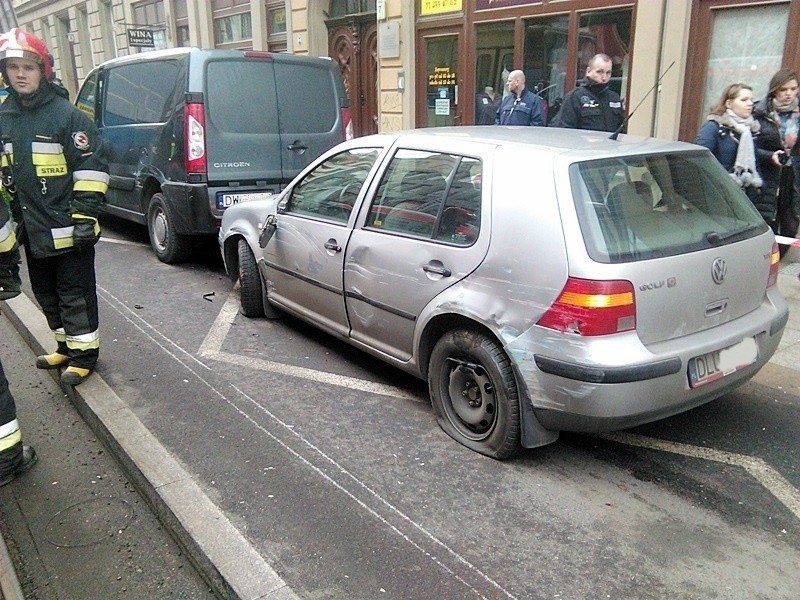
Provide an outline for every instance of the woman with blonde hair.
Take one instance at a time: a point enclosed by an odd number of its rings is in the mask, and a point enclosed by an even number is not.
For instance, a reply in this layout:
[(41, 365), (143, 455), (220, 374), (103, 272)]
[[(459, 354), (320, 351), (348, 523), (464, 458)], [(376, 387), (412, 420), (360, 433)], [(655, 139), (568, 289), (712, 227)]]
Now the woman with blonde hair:
[(760, 130), (760, 125), (753, 117), (753, 95), (751, 86), (745, 83), (740, 82), (727, 85), (719, 99), (712, 107), (707, 119), (698, 132), (695, 143), (708, 148), (748, 196), (767, 222), (774, 220), (774, 207), (768, 202), (764, 203), (760, 189), (763, 183), (758, 165), (757, 145), (756, 140)]

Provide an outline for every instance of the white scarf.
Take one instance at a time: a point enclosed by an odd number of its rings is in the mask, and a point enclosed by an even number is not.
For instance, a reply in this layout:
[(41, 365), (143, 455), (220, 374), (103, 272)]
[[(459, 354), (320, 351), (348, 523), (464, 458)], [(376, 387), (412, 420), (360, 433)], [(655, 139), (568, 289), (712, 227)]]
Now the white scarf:
[(751, 127), (754, 121), (752, 115), (745, 119), (738, 117), (730, 108), (725, 112), (730, 119), (732, 126), (739, 135), (737, 153), (732, 174), (731, 175), (736, 182), (742, 187), (752, 186), (760, 188), (763, 182), (759, 175), (756, 167), (754, 141), (752, 136)]

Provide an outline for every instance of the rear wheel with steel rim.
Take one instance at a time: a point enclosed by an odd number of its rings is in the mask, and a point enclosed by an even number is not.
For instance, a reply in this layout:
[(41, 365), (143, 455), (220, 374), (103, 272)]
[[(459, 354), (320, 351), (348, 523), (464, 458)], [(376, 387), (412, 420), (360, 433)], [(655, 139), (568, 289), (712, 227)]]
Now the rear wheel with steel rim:
[(480, 453), (499, 459), (509, 458), (518, 450), (520, 443), (520, 415), (518, 390), (510, 360), (496, 341), (484, 334), (466, 329), (452, 330), (440, 338), (433, 350), (430, 360), (428, 377), (431, 400), (440, 427), (449, 435), (464, 445)]
[(148, 210), (148, 230), (152, 249), (158, 258), (164, 263), (171, 264), (181, 262), (189, 256), (191, 249), (191, 245), (188, 237), (178, 234), (175, 230), (175, 218), (172, 210), (161, 193), (157, 193), (152, 196)]

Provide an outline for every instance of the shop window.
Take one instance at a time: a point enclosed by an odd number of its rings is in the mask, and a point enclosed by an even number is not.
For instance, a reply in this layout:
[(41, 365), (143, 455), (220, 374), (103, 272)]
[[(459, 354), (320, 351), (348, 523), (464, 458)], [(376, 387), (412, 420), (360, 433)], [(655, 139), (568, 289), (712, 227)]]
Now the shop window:
[(557, 114), (565, 94), (573, 86), (573, 82), (567, 82), (567, 60), (569, 17), (565, 15), (534, 19), (525, 22), (524, 37), (523, 62), (522, 69), (526, 77), (526, 87), (539, 93), (545, 103), (545, 107), (548, 123)]
[(505, 85), (509, 72), (514, 69), (513, 61), (514, 53), (514, 22), (502, 22), (476, 26), (476, 68), (475, 77), (476, 91), (475, 124), (484, 125), (494, 124), (495, 114), (500, 102), (501, 97), (507, 93)]
[(601, 53), (606, 54), (612, 59), (612, 74), (609, 87), (618, 93), (622, 98), (626, 98), (629, 67), (632, 11), (628, 9), (585, 13), (580, 14), (579, 39), (578, 46), (575, 85), (584, 78), (588, 61), (596, 54)]
[(752, 85), (755, 99), (762, 98), (766, 94), (770, 77), (781, 68), (789, 15), (789, 3), (759, 6), (714, 10), (708, 61), (706, 68), (703, 102), (698, 128), (704, 119), (710, 107), (719, 97), (723, 89), (731, 83), (742, 81)]
[(366, 13), (375, 13), (376, 9), (376, 0), (332, 0), (330, 3), (330, 10), (329, 12), (330, 18), (335, 18), (349, 16)]
[(268, 50), (274, 52), (285, 52), (287, 48), (286, 17), (286, 10), (281, 1), (280, 5), (274, 6), (267, 5), (267, 40)]
[(252, 39), (252, 35), (251, 14), (247, 12), (218, 18), (214, 20), (214, 25), (215, 45), (229, 44)]
[(186, 47), (190, 46), (190, 42), (189, 25), (180, 25), (176, 27), (177, 35), (177, 47)]

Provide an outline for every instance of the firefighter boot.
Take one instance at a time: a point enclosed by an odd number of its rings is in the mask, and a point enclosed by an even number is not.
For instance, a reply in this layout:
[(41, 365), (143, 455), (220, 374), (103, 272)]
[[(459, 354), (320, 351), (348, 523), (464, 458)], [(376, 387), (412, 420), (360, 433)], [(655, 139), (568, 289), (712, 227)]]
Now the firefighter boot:
[(37, 356), (36, 361), (36, 367), (40, 369), (55, 369), (67, 366), (69, 361), (68, 350), (66, 344), (63, 342), (58, 342), (56, 351), (49, 354)]
[(21, 459), (17, 467), (9, 473), (5, 475), (0, 475), (0, 488), (11, 482), (17, 476), (27, 471), (35, 465), (38, 460), (35, 450), (32, 446), (24, 445), (21, 454)]
[(72, 386), (78, 385), (87, 379), (92, 372), (92, 369), (73, 366), (69, 366), (60, 376), (60, 380), (63, 385)]

